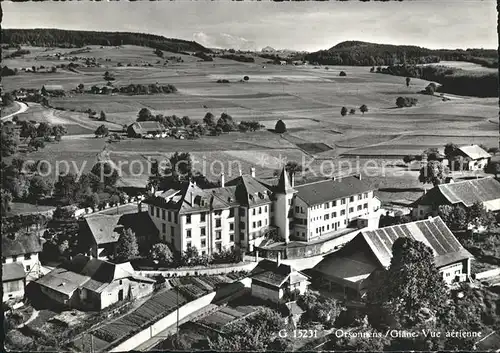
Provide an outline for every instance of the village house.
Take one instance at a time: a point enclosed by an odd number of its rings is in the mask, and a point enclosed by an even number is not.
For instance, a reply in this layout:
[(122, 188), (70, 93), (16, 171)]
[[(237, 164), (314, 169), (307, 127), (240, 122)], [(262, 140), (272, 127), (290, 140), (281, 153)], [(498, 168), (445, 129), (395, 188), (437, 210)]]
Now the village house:
[(127, 137), (142, 138), (151, 136), (152, 137), (166, 137), (167, 129), (163, 125), (158, 122), (154, 121), (145, 121), (141, 122), (135, 122), (128, 126), (127, 131)]
[(150, 216), (159, 231), (159, 236), (179, 252), (184, 252), (190, 247), (196, 247), (203, 255), (226, 249), (240, 248), (251, 252), (262, 243), (267, 237), (276, 235), (286, 243), (291, 240), (308, 241), (328, 235), (353, 223), (363, 223), (363, 227), (369, 224), (378, 226), (377, 211), (381, 203), (373, 195), (373, 190), (357, 177), (351, 177), (308, 184), (295, 187), (293, 177), (289, 178), (288, 173), (283, 170), (278, 180), (265, 181), (255, 177), (255, 168), (251, 168), (250, 174), (243, 174), (226, 183), (224, 173), (221, 177), (221, 187), (209, 189), (202, 189), (192, 182), (182, 190), (173, 189), (157, 192), (143, 202), (148, 205)]
[(137, 299), (152, 293), (154, 289), (154, 280), (135, 274), (133, 269), (129, 262), (117, 264), (97, 259), (92, 259), (83, 255), (76, 255), (71, 262), (56, 268), (35, 282), (38, 286), (41, 292), (54, 301), (66, 307), (77, 308), (87, 310), (101, 310), (120, 301)]
[(478, 202), (482, 203), (486, 210), (495, 212), (500, 210), (500, 183), (491, 176), (488, 177), (459, 181), (450, 180), (448, 184), (441, 184), (434, 187), (427, 192), (413, 203), (412, 219), (424, 219), (430, 216), (437, 216), (439, 206), (444, 205), (460, 205), (466, 208), (471, 207), (474, 203)]
[(489, 162), (491, 155), (486, 151), (477, 145), (469, 145), (463, 146), (458, 147), (457, 151), (457, 155), (465, 158), (467, 164), (464, 167), (465, 170), (473, 171), (482, 170), (486, 167)]
[(281, 263), (279, 252), (278, 259), (275, 261), (265, 259), (259, 262), (255, 268), (251, 271), (250, 276), (252, 280), (251, 287), (251, 295), (258, 298), (278, 303), (282, 301), (289, 301), (290, 295), (295, 291), (297, 295), (304, 294), (307, 290), (309, 283), (309, 277), (294, 269), (292, 266)]
[(25, 273), (26, 281), (38, 279), (41, 273), (39, 255), (42, 250), (42, 242), (38, 234), (22, 233), (18, 233), (16, 234), (2, 235), (2, 263), (5, 264), (17, 263), (23, 266)]
[(138, 205), (139, 212), (116, 215), (104, 215), (102, 214), (90, 215), (81, 220), (79, 234), (82, 243), (88, 251), (87, 253), (90, 257), (106, 260), (115, 254), (117, 243), (121, 235), (125, 229), (131, 229), (135, 235), (140, 249), (148, 249), (158, 241), (158, 231), (147, 212), (140, 212), (142, 205)]
[(26, 280), (26, 276), (25, 272), (24, 267), (21, 263), (17, 262), (10, 262), (12, 263), (2, 264), (2, 278), (3, 298), (3, 302), (11, 300), (19, 299), (24, 297)]
[(43, 85), (41, 91), (43, 95), (53, 96), (54, 97), (63, 96), (65, 95), (65, 91), (62, 85)]
[(338, 251), (328, 255), (312, 269), (314, 280), (326, 289), (333, 291), (343, 291), (345, 295), (353, 297), (363, 296), (370, 285), (370, 276), (375, 270), (386, 269), (390, 266), (392, 255), (392, 246), (397, 238), (408, 237), (421, 242), (432, 249), (436, 266), (446, 283), (467, 281), (470, 277), (472, 255), (461, 245), (439, 216), (420, 221), (370, 230), (363, 230), (348, 243)]
[(94, 215), (96, 216), (85, 217), (80, 223), (79, 236), (81, 240), (89, 250), (88, 254), (94, 258), (103, 259), (108, 259), (108, 257), (113, 256), (116, 250), (116, 245), (118, 240), (124, 229), (118, 222), (121, 216), (119, 215)]

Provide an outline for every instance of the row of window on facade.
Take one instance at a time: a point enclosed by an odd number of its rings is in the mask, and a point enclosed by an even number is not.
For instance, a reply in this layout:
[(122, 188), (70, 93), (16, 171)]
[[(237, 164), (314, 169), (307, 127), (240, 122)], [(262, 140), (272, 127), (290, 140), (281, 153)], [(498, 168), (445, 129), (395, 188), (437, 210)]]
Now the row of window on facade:
[[(322, 205), (316, 205), (311, 208), (314, 210), (319, 209), (323, 206), (324, 209), (326, 209), (337, 206), (337, 200), (333, 200), (335, 201), (327, 202)], [(368, 197), (368, 193), (363, 193), (365, 194), (361, 194), (357, 195), (357, 199), (358, 201), (369, 198)], [(344, 198), (340, 200), (340, 205), (345, 205), (347, 202), (347, 198)], [(350, 198), (349, 196), (349, 202), (354, 202), (355, 200), (355, 196), (351, 196)], [(304, 213), (304, 212), (303, 208), (300, 208), (300, 213)], [(299, 209), (297, 206), (295, 211), (299, 213)]]
[[(326, 220), (330, 219), (330, 215), (332, 219), (337, 217), (337, 212), (333, 212), (330, 214), (325, 214), (322, 216), (312, 217), (311, 221), (322, 220), (320, 219)], [(358, 205), (356, 209), (357, 211), (361, 211), (364, 209), (368, 209), (368, 203), (366, 203), (362, 205)], [(346, 210), (340, 210), (340, 216), (344, 216), (346, 214)], [(354, 212), (354, 207), (350, 207), (348, 210), (349, 214)], [(303, 224), (307, 224), (307, 220), (303, 220)]]
[[(336, 230), (339, 226), (340, 228), (340, 221), (338, 221), (331, 224), (331, 229), (329, 224), (326, 225), (326, 231), (332, 230)], [(317, 227), (315, 230), (316, 234), (320, 233), (325, 232), (325, 226), (320, 226), (322, 227)], [(347, 223), (347, 220), (344, 219), (344, 225), (348, 224)]]

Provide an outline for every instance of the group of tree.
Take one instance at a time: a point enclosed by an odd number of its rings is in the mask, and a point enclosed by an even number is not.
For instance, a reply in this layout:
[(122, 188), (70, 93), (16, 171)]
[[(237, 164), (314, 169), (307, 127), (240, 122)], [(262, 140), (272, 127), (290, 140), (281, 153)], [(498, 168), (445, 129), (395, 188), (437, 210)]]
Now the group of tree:
[(257, 121), (241, 121), (238, 126), (239, 131), (241, 132), (245, 132), (249, 131), (252, 132), (257, 131), (265, 127), (265, 126), (261, 124)]
[(345, 308), (334, 299), (322, 296), (310, 291), (309, 291), (304, 294), (299, 296), (296, 303), (305, 311), (300, 320), (300, 326), (305, 327), (317, 323), (322, 324), (324, 328), (328, 329), (334, 327), (336, 321), (340, 314)]
[(223, 54), (225, 55), (220, 55), (221, 58), (228, 59), (240, 62), (253, 63), (255, 62), (255, 59), (253, 57), (249, 57), (244, 55), (230, 54)]
[(15, 128), (15, 125), (11, 122), (2, 122), (0, 126), (1, 132), (1, 145), (0, 143), (1, 153), (2, 157), (6, 157), (14, 154), (18, 151), (19, 138), (18, 134)]
[(52, 180), (47, 177), (42, 175), (43, 170), (39, 170), (38, 163), (27, 165), (25, 161), (19, 158), (14, 158), (9, 165), (2, 161), (0, 170), (1, 176), (1, 184), (2, 210), (9, 211), (13, 201), (20, 201), (36, 203), (51, 195), (53, 188)]
[[(349, 111), (347, 107), (342, 107), (341, 110), (341, 116), (346, 116), (348, 112), (350, 115), (354, 115), (356, 113), (356, 109), (355, 108), (351, 108)], [(362, 113), (363, 114), (366, 112), (368, 112), (368, 107), (364, 104), (360, 106), (359, 109)]]
[(263, 307), (257, 312), (243, 319), (227, 325), (223, 329), (223, 334), (218, 334), (214, 337), (208, 339), (208, 349), (214, 351), (231, 351), (235, 352), (242, 351), (290, 351), (292, 347), (292, 343), (290, 339), (286, 338), (280, 338), (276, 333), (283, 329), (284, 323), (280, 313), (267, 307)]
[(210, 62), (213, 61), (213, 58), (209, 55), (205, 53), (200, 51), (193, 54), (193, 56), (197, 57), (201, 59), (206, 62)]
[(3, 66), (1, 69), (1, 77), (13, 76), (17, 74), (17, 69), (11, 69), (6, 66)]
[(417, 98), (409, 97), (401, 97), (401, 96), (396, 99), (396, 105), (398, 108), (409, 107), (416, 105), (418, 103), (418, 99)]
[(163, 52), (163, 51), (157, 48), (158, 49), (155, 49), (153, 53), (158, 56), (158, 57), (163, 58), (164, 53)]
[[(108, 85), (103, 87), (99, 87), (95, 85), (92, 86), (88, 92), (92, 94), (105, 94), (118, 93), (130, 95), (139, 95), (160, 94), (162, 93), (167, 94), (178, 92), (175, 86), (169, 84), (167, 85), (151, 84), (147, 85), (139, 84), (130, 84), (126, 86), (116, 87), (111, 86), (110, 82), (108, 82)], [(83, 86), (82, 89), (83, 92)]]
[(202, 188), (212, 188), (218, 186), (218, 184), (210, 181), (203, 175), (199, 172), (194, 170), (191, 156), (189, 153), (181, 152), (182, 153), (176, 152), (169, 157), (163, 170), (159, 169), (160, 163), (157, 161), (152, 161), (150, 176), (147, 184), (161, 190), (165, 190), (173, 188), (181, 189), (187, 187), (190, 181), (193, 181)]
[(492, 212), (488, 211), (481, 202), (477, 202), (469, 207), (464, 207), (458, 204), (452, 205), (440, 205), (438, 208), (438, 214), (451, 230), (466, 230), (468, 227), (479, 228), (483, 227), (488, 228), (497, 222)]

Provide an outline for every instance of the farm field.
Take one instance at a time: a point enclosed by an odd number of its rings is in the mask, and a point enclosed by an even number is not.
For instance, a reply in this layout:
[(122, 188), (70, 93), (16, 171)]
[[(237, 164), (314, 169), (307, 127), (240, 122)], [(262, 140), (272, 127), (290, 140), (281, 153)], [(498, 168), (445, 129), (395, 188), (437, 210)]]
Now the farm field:
[[(64, 97), (51, 99), (51, 105), (65, 110), (49, 109), (30, 103), (28, 111), (18, 115), (19, 120), (45, 121), (66, 126), (69, 134), (60, 142), (29, 155), (30, 159), (45, 159), (52, 163), (62, 160), (73, 161), (80, 166), (86, 161), (84, 170), (88, 172), (96, 160), (96, 155), (106, 146), (114, 163), (138, 161), (123, 174), (135, 174), (149, 158), (165, 158), (175, 151), (189, 152), (200, 163), (194, 167), (212, 180), (217, 180), (223, 168), (228, 179), (239, 174), (239, 169), (246, 173), (253, 165), (259, 177), (271, 177), (284, 161), (311, 161), (306, 181), (315, 177), (313, 172), (328, 172), (333, 169), (323, 162), (336, 163), (342, 159), (353, 160), (357, 155), (378, 160), (388, 158), (399, 159), (406, 154), (417, 154), (430, 147), (442, 147), (449, 142), (461, 144), (483, 144), (489, 147), (498, 146), (498, 100), (493, 98), (460, 97), (444, 102), (439, 96), (429, 96), (418, 93), (430, 82), (413, 78), (408, 88), (403, 77), (368, 72), (370, 67), (331, 66), (321, 67), (264, 64), (268, 60), (256, 57), (256, 63), (244, 63), (218, 58), (211, 62), (201, 62), (194, 56), (164, 52), (164, 59), (157, 57), (152, 49), (127, 45), (120, 47), (91, 46), (72, 54), (70, 49), (28, 47), (31, 53), (20, 58), (6, 59), (4, 65), (18, 68), (44, 65), (48, 67), (71, 61), (56, 59), (55, 54), (79, 57), (78, 64), (84, 63), (81, 58), (95, 58), (101, 67), (78, 67), (73, 71), (58, 69), (56, 73), (35, 74), (21, 71), (18, 75), (6, 77), (2, 81), (5, 91), (21, 88), (39, 88), (44, 84), (60, 84), (68, 91), (83, 83), (87, 89), (92, 85), (105, 85), (104, 72), (109, 71), (115, 75), (114, 86), (133, 84), (172, 84), (178, 89), (178, 93), (150, 95), (99, 95), (72, 93)], [(229, 133), (217, 137), (205, 136), (196, 140), (176, 140), (171, 138), (155, 140), (125, 139), (118, 143), (108, 144), (106, 140), (91, 137), (96, 128), (102, 124), (115, 131), (122, 131), (123, 125), (132, 123), (141, 108), (148, 108), (154, 114), (185, 116), (200, 122), (209, 110), (217, 117), (224, 112), (231, 115), (237, 122), (247, 120), (259, 121), (266, 130), (250, 133)], [(390, 181), (407, 188), (415, 188), (414, 175), (393, 176)], [(397, 96), (417, 97), (417, 105), (410, 108), (395, 108)], [(88, 109), (106, 112), (107, 122), (90, 119), (84, 111)], [(270, 132), (279, 118), (287, 124), (288, 132), (280, 135)], [(443, 65), (462, 67), (467, 70), (480, 70), (472, 63), (442, 62)], [(356, 114), (339, 115), (343, 106), (357, 109)], [(368, 105), (368, 112), (361, 114), (359, 107), (363, 104)], [(182, 62), (168, 60), (170, 56), (181, 57)], [(230, 83), (215, 83), (219, 79), (228, 79)], [(340, 70), (347, 72), (347, 77), (339, 77)], [(147, 172), (134, 178), (147, 179)], [(249, 82), (241, 82), (244, 75), (249, 76)]]

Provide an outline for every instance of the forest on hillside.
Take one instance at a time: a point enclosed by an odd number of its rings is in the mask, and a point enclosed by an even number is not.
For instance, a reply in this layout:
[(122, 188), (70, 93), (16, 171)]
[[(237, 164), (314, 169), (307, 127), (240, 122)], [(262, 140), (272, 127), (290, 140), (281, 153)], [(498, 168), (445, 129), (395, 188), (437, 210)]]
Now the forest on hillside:
[(80, 31), (53, 29), (2, 29), (2, 44), (15, 45), (25, 45), (46, 47), (74, 48), (89, 45), (111, 46), (132, 45), (143, 46), (170, 52), (210, 52), (210, 50), (196, 42), (170, 38), (166, 38), (162, 36), (141, 33), (121, 32)]
[(484, 66), (494, 68), (498, 67), (498, 54), (496, 50), (475, 49), (459, 50), (461, 49), (451, 50), (443, 49), (435, 50), (414, 46), (402, 46), (351, 41), (349, 42), (343, 42), (327, 50), (322, 50), (304, 55), (305, 59), (314, 64), (329, 65), (372, 66), (407, 64), (418, 64), (437, 63), (441, 61), (464, 61), (476, 63)]

